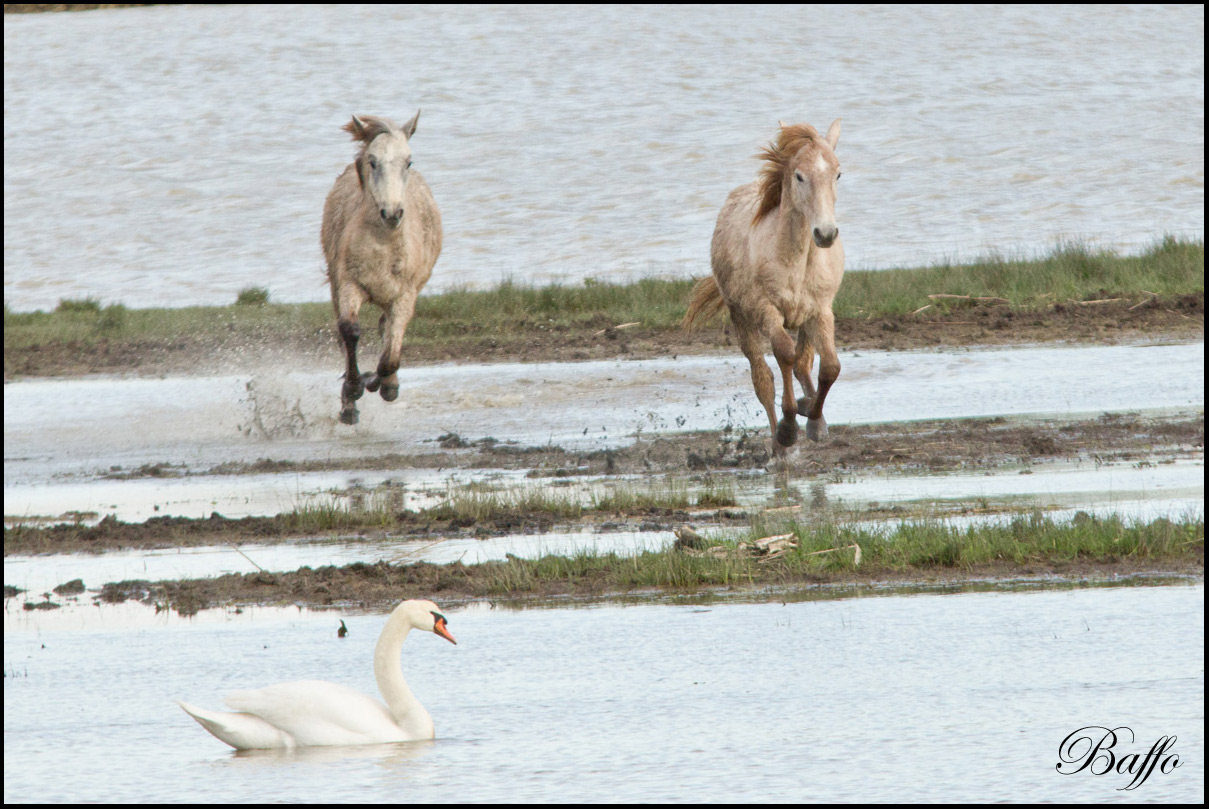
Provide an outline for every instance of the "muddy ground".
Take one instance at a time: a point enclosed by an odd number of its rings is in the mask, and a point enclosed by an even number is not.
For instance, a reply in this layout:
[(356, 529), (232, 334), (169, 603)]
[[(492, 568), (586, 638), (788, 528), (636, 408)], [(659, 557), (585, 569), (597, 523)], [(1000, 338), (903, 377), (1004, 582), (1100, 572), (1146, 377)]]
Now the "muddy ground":
[[(1204, 296), (1200, 293), (1171, 299), (1121, 300), (1098, 304), (1059, 303), (1038, 311), (1025, 311), (993, 303), (957, 302), (944, 315), (928, 310), (917, 315), (842, 319), (836, 324), (839, 353), (861, 349), (898, 350), (977, 345), (1000, 345), (1054, 342), (1109, 344), (1145, 340), (1182, 341), (1204, 339)], [(4, 348), (5, 378), (82, 375), (96, 373), (130, 373), (142, 375), (218, 373), (273, 363), (287, 367), (331, 365), (338, 375), (343, 363), (334, 331), (330, 327), (313, 333), (284, 333), (224, 338), (183, 334), (164, 340), (101, 339), (94, 343), (60, 342)], [(640, 359), (690, 354), (739, 353), (729, 327), (719, 322), (696, 331), (634, 327), (623, 329), (597, 324), (578, 329), (527, 328), (486, 337), (423, 342), (404, 340), (403, 366), (455, 362), (548, 362), (625, 358)], [(360, 353), (368, 368), (380, 349), (375, 333), (365, 338)]]
[[(791, 592), (797, 597), (806, 591), (822, 599), (871, 594), (897, 588), (988, 588), (1008, 586), (1086, 586), (1101, 583), (1153, 583), (1157, 581), (1198, 580), (1204, 576), (1203, 557), (1183, 560), (1141, 560), (1125, 557), (1117, 559), (1030, 563), (1022, 566), (1004, 562), (970, 567), (897, 570), (869, 568), (858, 570), (792, 574), (772, 566), (762, 568), (758, 577), (738, 586), (696, 586), (688, 588), (614, 592), (603, 576), (540, 580), (522, 593), (501, 591), (499, 582), (510, 577), (509, 567), (520, 568), (528, 563), (518, 559), (474, 565), (417, 563), (406, 565), (356, 563), (342, 567), (303, 568), (289, 573), (230, 574), (210, 579), (154, 582), (135, 580), (105, 584), (99, 592), (84, 597), (100, 603), (120, 603), (131, 600), (187, 616), (214, 607), (251, 604), (262, 605), (387, 609), (397, 604), (401, 594), (422, 594), (445, 605), (491, 598), (513, 602), (547, 602), (552, 599), (640, 598), (644, 597), (777, 598)], [(56, 609), (65, 599), (38, 601), (6, 588), (6, 597), (23, 601), (25, 610)]]
[[(1026, 475), (1032, 465), (1077, 460), (1098, 464), (1128, 463), (1159, 464), (1204, 454), (1204, 413), (1194, 418), (1165, 418), (1114, 413), (1087, 420), (1030, 421), (1002, 418), (902, 422), (874, 425), (833, 426), (828, 441), (817, 445), (803, 441), (784, 469), (773, 467), (796, 485), (857, 475), (937, 473), (1012, 468)], [(245, 542), (266, 543), (305, 536), (404, 537), (478, 537), (547, 532), (556, 528), (576, 530), (669, 530), (690, 519), (682, 508), (651, 506), (625, 512), (588, 510), (572, 524), (565, 515), (507, 507), (481, 518), (399, 510), (386, 528), (374, 513), (359, 527), (353, 515), (345, 526), (324, 531), (301, 529), (291, 515), (229, 519), (215, 513), (208, 519), (161, 517), (134, 525), (107, 518), (98, 525), (59, 525), (47, 528), (5, 528), (4, 554), (91, 552), (123, 548), (146, 549)], [(724, 482), (729, 474), (764, 470), (770, 461), (768, 436), (763, 431), (729, 430), (647, 438), (617, 449), (577, 452), (549, 446), (527, 447), (485, 439), (469, 442), (454, 434), (445, 435), (432, 452), (337, 461), (288, 462), (265, 459), (252, 464), (227, 464), (209, 471), (222, 474), (380, 468), (491, 469), (527, 469), (535, 482), (550, 486), (575, 477), (644, 474)], [(724, 524), (747, 525), (752, 515), (725, 500), (697, 504), (716, 509), (707, 518)], [(112, 473), (123, 478), (183, 476), (183, 470), (160, 465)]]

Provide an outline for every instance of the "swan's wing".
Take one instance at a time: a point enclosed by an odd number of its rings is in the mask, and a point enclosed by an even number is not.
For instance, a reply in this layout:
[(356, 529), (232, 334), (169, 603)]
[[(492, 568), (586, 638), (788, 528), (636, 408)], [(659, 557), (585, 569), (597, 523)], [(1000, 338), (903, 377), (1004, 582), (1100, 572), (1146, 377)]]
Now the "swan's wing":
[(177, 702), (185, 711), (215, 737), (237, 749), (263, 749), (291, 748), (296, 745), (292, 737), (259, 717), (246, 713), (232, 713), (206, 710), (183, 702)]
[(321, 681), (297, 681), (269, 686), (263, 689), (231, 692), (225, 699), (226, 704), (237, 711), (252, 714), (291, 736), (298, 746), (348, 745), (416, 740), (416, 736), (405, 733), (381, 701), (342, 685)]

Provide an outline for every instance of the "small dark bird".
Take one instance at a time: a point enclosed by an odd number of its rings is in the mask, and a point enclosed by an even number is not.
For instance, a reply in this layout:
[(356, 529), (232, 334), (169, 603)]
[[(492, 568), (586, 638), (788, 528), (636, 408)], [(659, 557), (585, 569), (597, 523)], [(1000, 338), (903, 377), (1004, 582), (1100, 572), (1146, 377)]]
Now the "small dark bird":
[(348, 631), (343, 620), (341, 620), (339, 630), (338, 628), (337, 634), (339, 638), (344, 638), (348, 633)]

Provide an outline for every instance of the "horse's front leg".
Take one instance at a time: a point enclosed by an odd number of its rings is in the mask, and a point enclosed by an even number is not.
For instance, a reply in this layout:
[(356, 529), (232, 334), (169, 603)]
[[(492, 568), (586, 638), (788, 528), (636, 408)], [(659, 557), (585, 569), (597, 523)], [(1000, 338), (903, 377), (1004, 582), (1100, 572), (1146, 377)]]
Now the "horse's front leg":
[(407, 326), (414, 313), (416, 294), (412, 292), (404, 295), (397, 299), (384, 314), (381, 325), (384, 348), (375, 374), (364, 374), (365, 387), (372, 392), (378, 391), (385, 402), (392, 402), (397, 399), (399, 391), (397, 371), (401, 361), (402, 345)]
[(808, 332), (804, 324), (798, 331), (795, 354), (794, 374), (803, 390), (804, 395), (796, 400), (799, 413), (805, 412), (810, 406), (816, 393), (812, 378), (812, 373), (815, 350), (809, 339)]
[(796, 443), (798, 432), (797, 418), (798, 408), (793, 385), (796, 354), (794, 342), (782, 325), (783, 318), (777, 309), (770, 309), (766, 316), (764, 326), (770, 338), (774, 355), (776, 359), (781, 373), (783, 386), (782, 401), (782, 418), (775, 428), (776, 442), (782, 447), (789, 447)]
[(763, 341), (759, 332), (745, 324), (732, 314), (732, 322), (734, 322), (740, 347), (749, 362), (753, 386), (758, 399), (766, 411), (770, 425), (770, 430), (773, 436), (772, 447), (774, 454), (779, 457), (784, 455), (784, 449), (775, 439), (777, 428), (774, 403), (775, 389), (773, 374), (764, 359)]
[(823, 414), (823, 405), (830, 388), (839, 376), (841, 367), (835, 347), (834, 324), (834, 315), (828, 308), (818, 319), (811, 329), (811, 342), (818, 344), (820, 360), (818, 388), (806, 410), (807, 422), (806, 432), (808, 438), (817, 442), (827, 437), (827, 426)]
[(341, 405), (340, 422), (347, 424), (356, 424), (359, 419), (359, 413), (354, 403), (363, 395), (364, 389), (357, 363), (356, 353), (361, 331), (359, 323), (341, 320), (337, 325), (346, 358), (346, 370), (341, 390)]
[(358, 423), (360, 415), (354, 403), (363, 395), (365, 389), (358, 366), (356, 354), (361, 331), (358, 319), (360, 306), (363, 302), (356, 289), (346, 286), (334, 293), (338, 331), (346, 360), (346, 369), (341, 390), (341, 411), (339, 419), (342, 423), (351, 425)]

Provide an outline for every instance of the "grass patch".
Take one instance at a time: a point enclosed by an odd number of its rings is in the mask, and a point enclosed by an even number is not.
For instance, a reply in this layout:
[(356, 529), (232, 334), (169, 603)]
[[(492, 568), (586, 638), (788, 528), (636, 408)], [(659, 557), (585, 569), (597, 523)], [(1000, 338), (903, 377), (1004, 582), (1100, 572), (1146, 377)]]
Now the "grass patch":
[[(1070, 522), (1057, 523), (1038, 514), (1020, 516), (1006, 523), (959, 528), (943, 523), (905, 523), (884, 532), (834, 525), (793, 528), (801, 545), (779, 558), (766, 561), (744, 555), (696, 556), (674, 550), (650, 551), (631, 556), (583, 551), (567, 556), (550, 555), (534, 560), (511, 558), (506, 562), (471, 565), (469, 579), (478, 580), (475, 590), (491, 596), (541, 591), (551, 582), (562, 582), (570, 592), (624, 591), (654, 588), (678, 590), (741, 585), (755, 586), (874, 578), (951, 571), (974, 575), (982, 571), (1005, 571), (1037, 568), (1050, 570), (1080, 563), (1203, 563), (1204, 520), (1131, 522), (1116, 518), (1081, 516)], [(853, 543), (862, 549), (862, 561), (856, 566)], [(737, 541), (718, 542), (722, 547), (737, 548)]]
[[(507, 561), (455, 567), (456, 583), (434, 576), (442, 585), (471, 595), (488, 596), (564, 593), (585, 595), (655, 589), (682, 591), (716, 587), (783, 585), (918, 577), (948, 571), (969, 575), (1060, 569), (1080, 563), (1156, 567), (1203, 564), (1204, 521), (1173, 522), (1165, 519), (1135, 524), (1116, 518), (1080, 518), (1066, 524), (1031, 514), (1001, 525), (985, 525), (959, 529), (940, 523), (909, 523), (881, 533), (835, 525), (795, 529), (801, 546), (785, 555), (767, 562), (737, 553), (718, 557), (663, 550), (624, 555), (583, 550), (569, 554), (549, 554), (535, 560), (510, 557)], [(853, 543), (863, 548), (860, 566), (854, 565)], [(719, 544), (733, 549), (738, 544), (730, 540)], [(815, 553), (832, 548), (842, 549), (832, 553)], [(422, 565), (425, 569), (451, 567)]]
[(270, 298), (269, 291), (263, 287), (246, 287), (239, 292), (235, 303), (239, 306), (263, 306), (267, 304)]
[[(1162, 297), (1204, 293), (1204, 242), (1167, 238), (1138, 256), (1120, 256), (1071, 243), (1040, 259), (991, 258), (967, 264), (942, 264), (924, 268), (847, 272), (834, 306), (838, 320), (902, 316), (930, 304), (939, 312), (963, 305), (960, 301), (929, 299), (932, 293), (1006, 298), (1015, 310), (1036, 310), (1069, 301), (1122, 297), (1144, 300), (1152, 294)], [(645, 279), (627, 284), (602, 283), (588, 278), (583, 284), (534, 287), (507, 281), (490, 290), (463, 289), (421, 296), (407, 334), (407, 344), (464, 343), (516, 340), (539, 332), (594, 332), (630, 322), (652, 330), (679, 330), (693, 280)], [(5, 352), (56, 343), (92, 346), (102, 339), (140, 344), (171, 344), (183, 340), (205, 343), (273, 344), (293, 340), (301, 344), (334, 346), (332, 309), (328, 303), (272, 304), (265, 289), (247, 288), (236, 306), (128, 310), (118, 305), (103, 308), (97, 300), (63, 301), (54, 312), (16, 313), (4, 308)], [(367, 305), (360, 316), (364, 335), (376, 337), (379, 311)]]
[(941, 264), (926, 268), (846, 273), (834, 307), (837, 318), (903, 315), (930, 304), (942, 310), (963, 304), (959, 301), (930, 299), (928, 295), (941, 294), (1005, 298), (1015, 308), (1026, 311), (1040, 309), (1056, 303), (1143, 295), (1176, 296), (1204, 291), (1204, 244), (1167, 237), (1140, 255), (1124, 257), (1076, 243), (1063, 244), (1042, 259), (1014, 259), (994, 257), (967, 264)]

